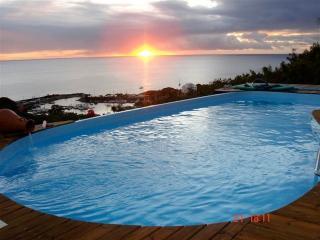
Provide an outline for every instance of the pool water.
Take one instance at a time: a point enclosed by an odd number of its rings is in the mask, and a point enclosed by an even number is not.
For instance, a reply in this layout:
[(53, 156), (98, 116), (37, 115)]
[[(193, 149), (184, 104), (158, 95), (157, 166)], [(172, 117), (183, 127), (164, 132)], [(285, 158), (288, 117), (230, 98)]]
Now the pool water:
[(34, 143), (27, 139), (28, 146), (0, 163), (0, 191), (18, 202), (43, 212), (75, 219), (93, 222), (150, 225), (185, 225), (209, 223), (233, 220), (234, 215), (247, 216), (269, 212), (288, 204), (303, 195), (318, 181), (313, 174), (316, 154), (319, 143), (312, 130), (311, 111), (319, 107), (320, 102), (308, 103), (281, 102), (257, 98), (236, 97), (218, 104), (212, 104), (157, 117), (140, 122), (90, 132), (84, 131), (70, 137), (57, 140)]

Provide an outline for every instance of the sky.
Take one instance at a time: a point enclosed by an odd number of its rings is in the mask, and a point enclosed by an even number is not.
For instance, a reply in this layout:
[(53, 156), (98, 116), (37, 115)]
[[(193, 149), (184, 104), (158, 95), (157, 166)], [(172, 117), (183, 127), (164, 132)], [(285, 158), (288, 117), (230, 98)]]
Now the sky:
[(167, 0), (90, 0), (0, 0), (0, 60), (31, 59), (44, 58), (73, 57), (116, 56), (135, 54), (143, 45), (148, 45), (150, 49), (159, 54), (272, 54), (289, 53), (295, 48), (298, 52), (308, 48), (312, 43), (320, 40), (320, 29), (317, 20), (320, 16), (320, 0), (314, 0)]

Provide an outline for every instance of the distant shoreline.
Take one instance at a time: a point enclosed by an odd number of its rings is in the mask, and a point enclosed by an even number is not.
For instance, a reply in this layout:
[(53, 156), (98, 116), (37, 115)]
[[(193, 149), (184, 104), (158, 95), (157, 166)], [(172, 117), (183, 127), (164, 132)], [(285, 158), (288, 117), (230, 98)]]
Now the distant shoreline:
[[(7, 62), (28, 61), (35, 61), (56, 60), (63, 60), (84, 59), (94, 59), (115, 58), (137, 58), (137, 56), (127, 55), (129, 56), (95, 56), (89, 57), (91, 56), (77, 57), (59, 57), (45, 58), (25, 59), (20, 59), (4, 60), (0, 60), (0, 64), (2, 62)], [(290, 53), (272, 53), (258, 54), (260, 53), (255, 54), (249, 53), (251, 54), (234, 54), (229, 53), (225, 54), (184, 54), (164, 55), (158, 55), (154, 57), (188, 57), (209, 56), (273, 56), (271, 55), (278, 56), (286, 56)]]
[[(147, 95), (161, 95), (165, 89), (169, 89), (171, 91), (175, 91), (177, 92), (182, 90), (169, 87), (158, 90), (151, 90), (142, 92), (138, 94), (126, 94), (122, 93), (99, 95), (94, 95), (86, 93), (54, 94), (47, 95), (39, 97), (35, 97), (16, 101), (32, 108), (36, 105), (42, 104), (48, 104), (53, 103), (58, 100), (64, 100), (72, 98), (79, 98), (79, 103), (97, 104), (101, 103), (110, 104), (118, 104), (120, 105), (126, 103), (136, 103), (142, 96)], [(320, 85), (304, 84), (284, 84), (286, 85), (296, 87), (298, 88), (300, 93), (306, 92), (307, 93), (311, 93), (316, 92), (318, 95), (320, 92)], [(219, 89), (215, 89), (215, 91), (209, 94), (216, 94), (220, 92)], [(233, 88), (226, 88), (230, 90)], [(197, 97), (195, 96), (189, 96), (192, 97)]]

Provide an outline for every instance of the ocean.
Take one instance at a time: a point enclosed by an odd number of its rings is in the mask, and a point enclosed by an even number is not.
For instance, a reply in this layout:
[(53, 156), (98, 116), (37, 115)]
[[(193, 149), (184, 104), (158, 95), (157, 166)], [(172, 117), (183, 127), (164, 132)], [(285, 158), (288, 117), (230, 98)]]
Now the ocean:
[(271, 65), (273, 67), (279, 66), (281, 62), (286, 60), (286, 55), (207, 55), (203, 56), (160, 56), (151, 58), (147, 61), (137, 57), (82, 58), (64, 59), (33, 60), (17, 61), (4, 61), (0, 62), (0, 96), (5, 96), (17, 100), (43, 96), (49, 94), (55, 94), (76, 93), (81, 92), (96, 95), (102, 95), (116, 93), (137, 93), (148, 90), (155, 90), (167, 87), (172, 87), (177, 88), (186, 83), (208, 83), (216, 79), (233, 77), (239, 74), (246, 73), (251, 69), (256, 71), (260, 71), (262, 67)]

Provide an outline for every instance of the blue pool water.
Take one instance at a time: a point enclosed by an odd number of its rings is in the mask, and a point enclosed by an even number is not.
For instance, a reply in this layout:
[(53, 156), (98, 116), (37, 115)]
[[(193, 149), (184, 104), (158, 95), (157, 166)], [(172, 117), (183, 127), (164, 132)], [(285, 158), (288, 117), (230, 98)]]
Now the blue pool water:
[(306, 95), (259, 93), (237, 93), (203, 98), (132, 111), (86, 121), (38, 133), (14, 143), (1, 152), (0, 173), (0, 191), (20, 203), (40, 211), (70, 218), (94, 222), (151, 225), (185, 225), (216, 222), (232, 220), (234, 215), (248, 216), (265, 213), (279, 208), (297, 199), (310, 189), (317, 181), (313, 173), (317, 148), (319, 144), (312, 127), (313, 121), (311, 115), (312, 110), (320, 107), (320, 96)]

